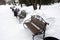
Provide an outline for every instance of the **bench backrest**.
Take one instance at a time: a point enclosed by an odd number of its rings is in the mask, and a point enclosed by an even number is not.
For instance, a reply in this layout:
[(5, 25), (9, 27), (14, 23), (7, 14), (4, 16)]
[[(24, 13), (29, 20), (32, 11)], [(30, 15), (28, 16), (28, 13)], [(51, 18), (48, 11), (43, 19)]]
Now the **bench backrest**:
[(41, 29), (43, 29), (46, 25), (45, 21), (44, 23), (43, 20), (40, 20), (32, 16), (31, 19), (32, 24), (33, 23)]
[(22, 9), (21, 14), (19, 14), (20, 19), (21, 18), (25, 18), (26, 16), (26, 12), (23, 10)]
[(22, 9), (21, 14), (18, 15), (20, 19), (21, 17), (22, 19), (26, 17), (26, 13), (24, 9), (23, 11)]
[(21, 16), (22, 14), (25, 18), (26, 16), (26, 12), (27, 11), (23, 10), (21, 12)]

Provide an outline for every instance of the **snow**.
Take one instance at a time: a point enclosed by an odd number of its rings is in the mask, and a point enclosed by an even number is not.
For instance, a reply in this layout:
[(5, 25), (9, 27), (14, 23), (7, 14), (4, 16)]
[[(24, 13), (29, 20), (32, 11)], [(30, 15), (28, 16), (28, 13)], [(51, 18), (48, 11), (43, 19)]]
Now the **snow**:
[[(55, 37), (59, 39), (60, 39), (60, 30), (59, 32), (60, 28), (60, 22), (59, 24), (60, 20), (60, 3), (54, 3), (56, 4), (48, 5), (42, 5), (41, 9), (40, 10), (38, 9), (34, 11), (32, 6), (27, 7), (27, 6), (24, 5), (22, 8), (19, 6), (17, 6), (15, 7), (20, 9), (21, 12), (21, 10), (25, 10), (27, 12), (27, 16), (26, 17), (22, 22), (23, 23), (19, 23), (19, 22), (18, 18), (14, 17), (14, 15), (11, 9), (9, 8), (13, 5), (1, 5), (0, 8), (0, 40), (32, 40), (32, 35), (31, 31), (27, 28), (26, 30), (23, 25), (24, 21), (28, 19), (33, 15), (39, 15), (45, 19), (45, 21), (49, 23), (49, 25), (47, 25), (46, 32), (46, 37), (50, 36)], [(37, 36), (36, 40), (38, 38), (39, 40), (39, 36)], [(38, 7), (39, 7), (39, 6), (38, 5)], [(19, 11), (19, 13), (20, 13), (20, 12)]]

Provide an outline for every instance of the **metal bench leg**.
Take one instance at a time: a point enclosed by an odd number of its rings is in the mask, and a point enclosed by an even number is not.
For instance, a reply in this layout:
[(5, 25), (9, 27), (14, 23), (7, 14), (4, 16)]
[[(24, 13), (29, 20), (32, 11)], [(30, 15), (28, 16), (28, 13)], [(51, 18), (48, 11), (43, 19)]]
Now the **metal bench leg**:
[(37, 35), (33, 35), (32, 39), (33, 38), (33, 40), (34, 40), (34, 37)]
[(45, 34), (43, 34), (43, 40), (44, 40), (45, 36)]
[(34, 34), (32, 38), (34, 40)]
[(44, 29), (43, 36), (43, 40), (44, 40), (45, 36), (45, 34), (46, 26)]

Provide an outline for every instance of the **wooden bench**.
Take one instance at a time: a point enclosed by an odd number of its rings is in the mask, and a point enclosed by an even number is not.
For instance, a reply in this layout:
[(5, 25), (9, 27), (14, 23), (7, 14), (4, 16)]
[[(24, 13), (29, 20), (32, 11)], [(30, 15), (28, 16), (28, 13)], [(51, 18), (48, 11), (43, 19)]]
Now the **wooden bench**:
[[(34, 17), (35, 16), (32, 16), (30, 21), (28, 22), (24, 22), (24, 23), (28, 28), (34, 35), (33, 36), (33, 40), (34, 40), (34, 36), (38, 35), (39, 34), (43, 34), (43, 40), (45, 36), (46, 25), (49, 24), (42, 19), (44, 18), (39, 19)], [(38, 30), (38, 28), (39, 28), (39, 29)]]
[(27, 13), (26, 14), (25, 10), (22, 10), (21, 12), (22, 13), (18, 15), (20, 19), (24, 19), (25, 18)]

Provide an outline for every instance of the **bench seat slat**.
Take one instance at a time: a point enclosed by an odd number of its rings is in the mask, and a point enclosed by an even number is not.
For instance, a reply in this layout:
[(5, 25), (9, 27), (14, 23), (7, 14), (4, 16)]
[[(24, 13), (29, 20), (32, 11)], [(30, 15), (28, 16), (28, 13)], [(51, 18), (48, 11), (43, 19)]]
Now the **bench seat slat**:
[(31, 21), (33, 23), (37, 26), (42, 29), (45, 27), (45, 23), (39, 20), (40, 19), (32, 18)]
[(35, 27), (33, 27), (35, 26), (30, 23), (32, 22), (29, 22), (25, 23), (26, 25), (30, 30), (30, 32), (31, 30), (34, 34), (39, 32), (39, 30)]

